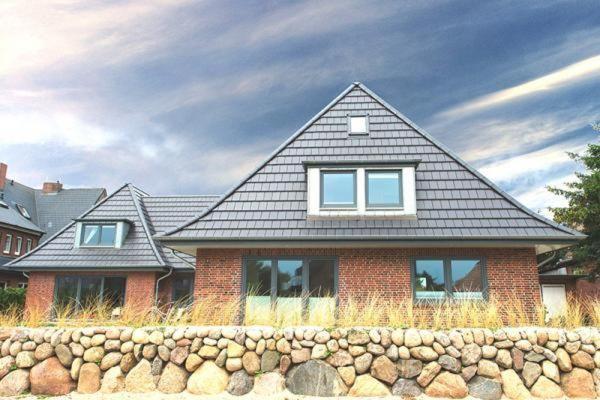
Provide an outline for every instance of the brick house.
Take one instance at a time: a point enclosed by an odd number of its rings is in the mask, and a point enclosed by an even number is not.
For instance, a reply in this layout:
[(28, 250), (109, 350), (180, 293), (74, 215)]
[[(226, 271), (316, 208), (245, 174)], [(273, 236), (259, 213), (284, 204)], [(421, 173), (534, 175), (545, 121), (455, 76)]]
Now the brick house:
[[(127, 184), (38, 250), (10, 264), (13, 269), (27, 271), (36, 290), (27, 299), (28, 306), (47, 306), (74, 291), (80, 299), (84, 280), (91, 276), (123, 276), (124, 300), (151, 302), (167, 293), (175, 275), (189, 264), (176, 267), (176, 256), (186, 255), (195, 267), (188, 270), (194, 278), (193, 296), (215, 295), (224, 298), (246, 298), (247, 302), (284, 304), (302, 309), (334, 295), (342, 301), (350, 297), (357, 298), (376, 292), (392, 300), (486, 299), (492, 297), (502, 300), (508, 294), (516, 294), (529, 307), (541, 302), (536, 255), (577, 243), (584, 235), (537, 215), (512, 198), (363, 85), (355, 82), (281, 145), (266, 161), (219, 199), (211, 198), (201, 211), (181, 205), (176, 197), (164, 202), (161, 212), (153, 211), (152, 197)], [(63, 275), (79, 276), (65, 290)], [(100, 247), (104, 230), (108, 229), (106, 248)], [(85, 245), (89, 235), (97, 244)], [(195, 217), (184, 222), (181, 213)], [(126, 202), (120, 197), (127, 196), (134, 200)]]
[(27, 278), (23, 273), (5, 269), (3, 265), (29, 252), (50, 237), (76, 217), (107, 195), (104, 188), (86, 188), (64, 189), (60, 182), (47, 182), (43, 184), (42, 189), (34, 189), (7, 177), (8, 165), (0, 162), (0, 288), (11, 287), (27, 287)]

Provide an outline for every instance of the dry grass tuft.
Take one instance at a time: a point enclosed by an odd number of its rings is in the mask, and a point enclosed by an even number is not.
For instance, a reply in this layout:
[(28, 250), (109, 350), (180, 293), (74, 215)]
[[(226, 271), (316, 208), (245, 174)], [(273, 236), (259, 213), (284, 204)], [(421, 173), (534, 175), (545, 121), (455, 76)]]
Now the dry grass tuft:
[[(190, 305), (186, 303), (174, 304), (159, 309), (145, 308), (138, 304), (128, 304), (115, 313), (109, 304), (97, 302), (81, 305), (69, 304), (54, 308), (48, 312), (33, 310), (23, 314), (16, 306), (0, 312), (0, 326), (24, 326), (35, 327), (47, 325), (67, 327), (96, 325), (155, 326), (194, 325), (269, 325), (277, 327), (286, 326), (311, 325), (327, 327), (378, 326), (427, 328), (439, 330), (466, 327), (481, 327), (493, 329), (502, 327), (539, 326), (573, 328), (584, 326), (600, 326), (600, 300), (581, 301), (570, 297), (562, 316), (549, 319), (543, 306), (533, 309), (529, 308), (516, 296), (501, 299), (449, 301), (414, 303), (410, 300), (388, 300), (377, 294), (370, 294), (363, 297), (340, 300), (333, 298), (280, 299), (273, 308), (268, 297), (250, 297), (246, 302), (236, 299), (225, 300), (217, 296), (202, 297)], [(303, 314), (300, 309), (303, 302), (309, 310)]]

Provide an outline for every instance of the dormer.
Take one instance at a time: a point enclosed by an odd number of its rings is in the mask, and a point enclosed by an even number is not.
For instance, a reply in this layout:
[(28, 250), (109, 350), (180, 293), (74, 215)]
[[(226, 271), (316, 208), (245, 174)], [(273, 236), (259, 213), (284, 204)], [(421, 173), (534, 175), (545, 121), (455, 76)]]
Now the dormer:
[(307, 174), (307, 219), (416, 219), (415, 170), (419, 160), (411, 161), (385, 162), (356, 162), (348, 161), (327, 163), (317, 162), (304, 162)]
[(77, 248), (121, 248), (126, 238), (130, 228), (133, 224), (132, 221), (125, 219), (81, 219), (76, 221), (76, 229), (74, 246)]

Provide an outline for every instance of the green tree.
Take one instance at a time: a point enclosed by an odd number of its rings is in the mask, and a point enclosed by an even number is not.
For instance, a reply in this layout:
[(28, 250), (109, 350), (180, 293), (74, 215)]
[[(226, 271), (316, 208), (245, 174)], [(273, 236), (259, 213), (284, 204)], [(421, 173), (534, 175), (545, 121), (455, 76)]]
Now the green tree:
[[(565, 197), (568, 201), (568, 207), (549, 208), (554, 214), (554, 220), (586, 234), (588, 237), (572, 249), (573, 261), (584, 267), (590, 268), (589, 272), (597, 277), (600, 273), (600, 144), (590, 143), (584, 154), (567, 153), (571, 158), (584, 166), (585, 172), (575, 172), (577, 181), (565, 183), (566, 188), (562, 189), (554, 187), (547, 187), (550, 192)], [(600, 122), (591, 126), (600, 133)]]

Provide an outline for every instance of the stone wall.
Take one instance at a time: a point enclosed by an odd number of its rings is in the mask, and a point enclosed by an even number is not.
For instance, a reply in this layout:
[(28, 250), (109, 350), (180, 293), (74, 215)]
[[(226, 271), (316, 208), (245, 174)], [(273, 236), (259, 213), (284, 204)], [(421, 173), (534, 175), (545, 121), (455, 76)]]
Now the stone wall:
[(408, 329), (362, 328), (329, 330), (312, 327), (276, 329), (269, 327), (190, 327), (133, 328), (100, 327), (78, 329), (0, 329), (0, 396), (14, 396), (29, 391), (34, 394), (59, 395), (74, 391), (85, 393), (138, 392), (160, 391), (166, 393), (217, 394), (226, 391), (234, 395), (242, 395), (251, 392), (263, 396), (287, 390), (296, 394), (324, 396), (370, 396), (393, 395), (412, 397), (424, 393), (433, 397), (498, 399), (504, 394), (513, 400), (533, 396), (547, 398), (566, 396), (592, 398), (600, 396), (600, 329), (584, 328), (571, 331), (556, 329), (504, 329), (493, 332), (485, 329), (461, 329), (448, 332)]

